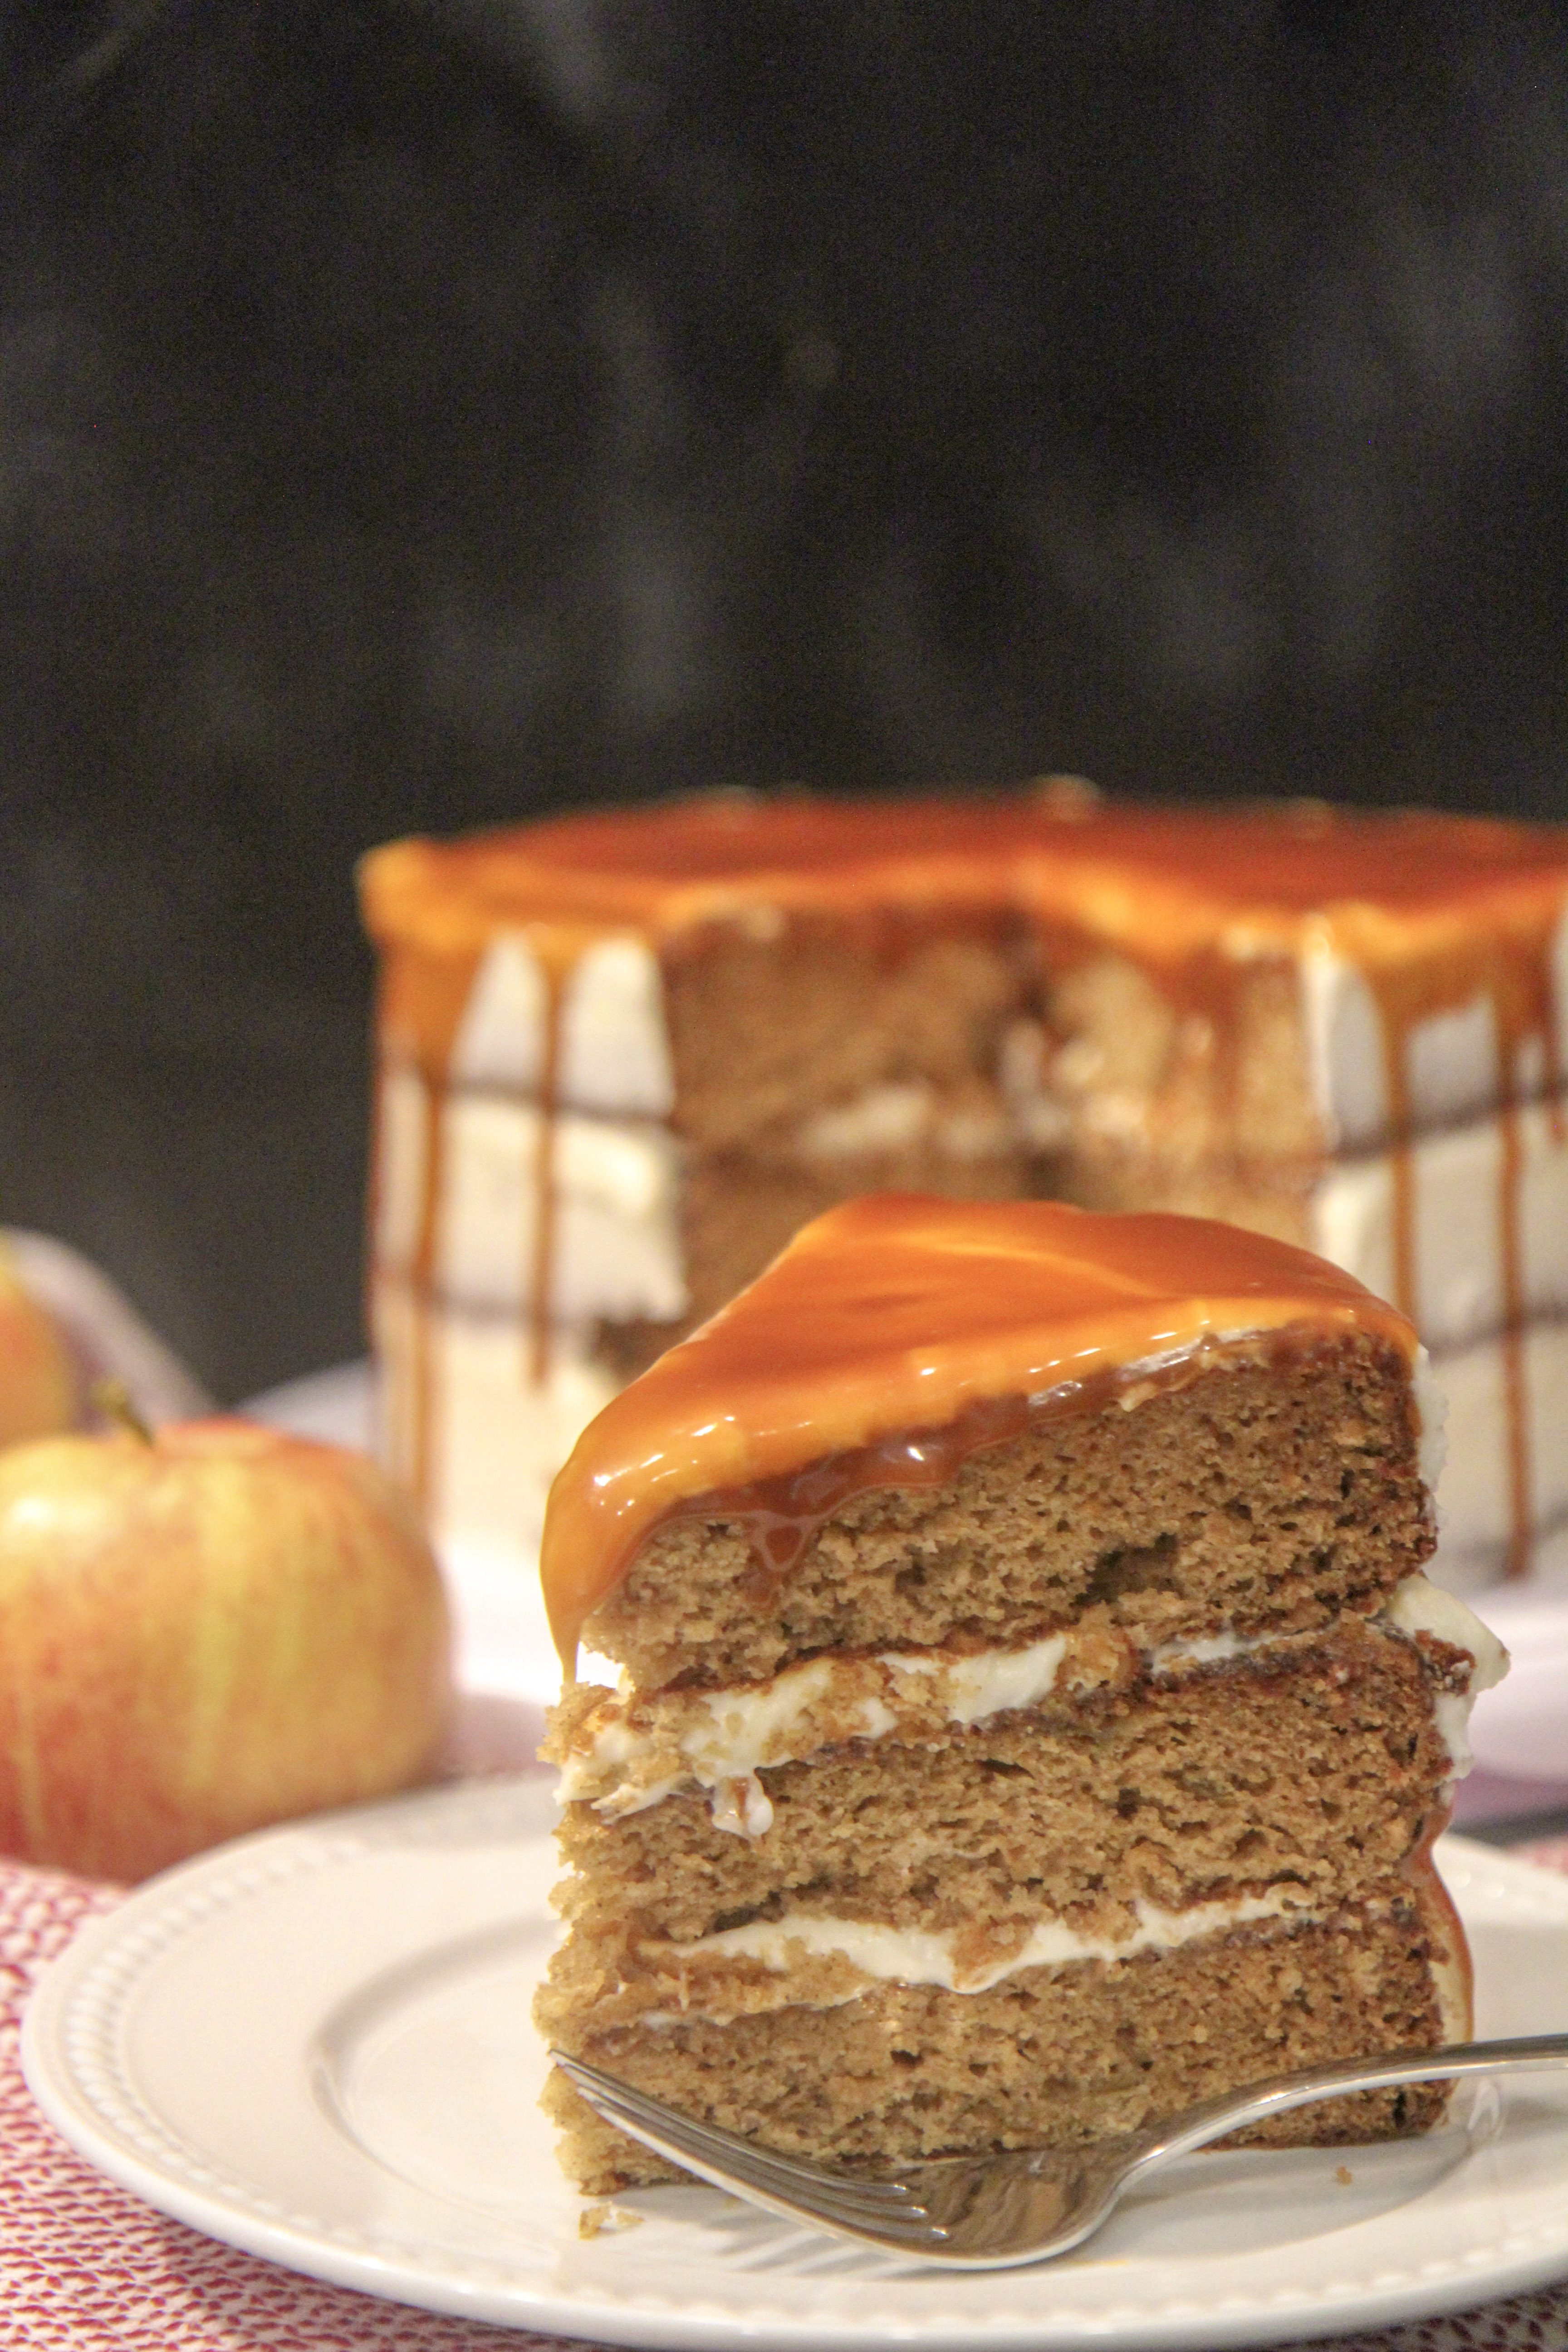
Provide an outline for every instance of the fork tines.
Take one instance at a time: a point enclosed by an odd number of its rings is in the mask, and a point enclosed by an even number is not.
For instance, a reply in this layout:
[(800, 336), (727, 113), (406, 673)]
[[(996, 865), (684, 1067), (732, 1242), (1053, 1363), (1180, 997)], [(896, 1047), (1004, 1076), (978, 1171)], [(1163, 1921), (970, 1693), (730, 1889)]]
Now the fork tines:
[(929, 2239), (936, 2234), (926, 2210), (904, 2182), (840, 2173), (764, 2147), (726, 2129), (698, 2121), (583, 2061), (552, 2051), (553, 2061), (597, 2113), (668, 2157), (726, 2188), (742, 2183), (788, 2213), (804, 2214), (829, 2225), (837, 2221), (851, 2229)]

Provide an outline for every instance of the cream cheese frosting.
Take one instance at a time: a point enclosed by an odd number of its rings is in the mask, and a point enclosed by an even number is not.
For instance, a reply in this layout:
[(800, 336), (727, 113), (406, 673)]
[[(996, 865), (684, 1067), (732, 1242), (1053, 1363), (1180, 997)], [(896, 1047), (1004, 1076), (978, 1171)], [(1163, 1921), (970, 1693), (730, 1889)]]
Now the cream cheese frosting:
[(751, 1961), (783, 1976), (806, 1959), (842, 1958), (867, 1979), (936, 1985), (960, 1994), (978, 1994), (1024, 1969), (1092, 1960), (1121, 1960), (1147, 1950), (1169, 1950), (1198, 1938), (1267, 1919), (1314, 1916), (1310, 1900), (1299, 1886), (1278, 1885), (1258, 1895), (1237, 1895), (1169, 1911), (1139, 1897), (1131, 1931), (1119, 1937), (1084, 1933), (1059, 1917), (1039, 1920), (1014, 1950), (976, 1965), (963, 1962), (963, 1932), (913, 1929), (790, 1908), (777, 1920), (751, 1922), (669, 1948), (680, 1959)]
[[(551, 1317), (560, 1324), (636, 1319), (674, 1321), (687, 1311), (688, 1297), (679, 1225), (680, 1156), (673, 1137), (661, 1126), (567, 1113), (550, 1121), (552, 1225), (549, 1276)], [(439, 1105), (439, 1195), (435, 1203), (430, 1286), (437, 1297), (483, 1310), (520, 1312), (533, 1306), (542, 1122), (536, 1104), (493, 1094), (456, 1091)], [(384, 1275), (407, 1276), (417, 1249), (427, 1144), (427, 1082), (411, 1068), (395, 1068), (383, 1075), (381, 1096), (381, 1165), (376, 1237), (378, 1267)]]
[[(1500, 1206), (1509, 1155), (1503, 1120), (1490, 1114), (1412, 1141), (1403, 1158), (1410, 1192), (1414, 1318), (1427, 1345), (1436, 1350), (1465, 1345), (1498, 1330), (1509, 1320)], [(1522, 1104), (1516, 1112), (1520, 1309), (1528, 1318), (1568, 1310), (1568, 1137), (1559, 1102)], [(1313, 1189), (1308, 1206), (1308, 1244), (1382, 1295), (1391, 1295), (1395, 1284), (1396, 1189), (1400, 1174), (1394, 1154), (1376, 1152), (1331, 1162)]]
[(1385, 1614), (1390, 1624), (1413, 1640), (1425, 1633), (1471, 1656), (1473, 1663), (1465, 1692), (1438, 1694), (1433, 1705), (1436, 1727), (1447, 1748), (1457, 1780), (1468, 1772), (1474, 1760), (1468, 1739), (1468, 1721), (1477, 1696), (1500, 1684), (1508, 1671), (1508, 1654), (1495, 1635), (1461, 1600), (1418, 1575), (1405, 1579), (1391, 1597)]
[(1060, 1632), (1022, 1648), (977, 1652), (824, 1655), (784, 1670), (766, 1683), (709, 1693), (660, 1695), (630, 1708), (624, 1698), (605, 1696), (587, 1724), (588, 1740), (564, 1759), (559, 1791), (563, 1802), (589, 1801), (607, 1820), (643, 1810), (683, 1786), (710, 1790), (716, 1823), (756, 1835), (765, 1802), (754, 1776), (766, 1766), (790, 1762), (852, 1739), (916, 1738), (1038, 1703), (1056, 1689), (1059, 1677), (1079, 1690), (1130, 1676), (1131, 1652), (1114, 1633), (1098, 1627)]
[[(675, 1099), (659, 962), (646, 941), (630, 935), (608, 937), (587, 947), (573, 965), (562, 1004), (555, 1097), (562, 1107), (620, 1117), (668, 1118)], [(536, 1093), (542, 1079), (548, 1022), (548, 990), (544, 969), (521, 933), (503, 932), (489, 946), (480, 962), (454, 1042), (447, 1076), (450, 1085), (527, 1095)]]
[[(765, 1683), (712, 1692), (660, 1694), (637, 1704), (609, 1693), (597, 1704), (563, 1762), (559, 1790), (562, 1802), (588, 1802), (607, 1821), (642, 1811), (682, 1789), (707, 1789), (716, 1826), (752, 1837), (765, 1834), (773, 1811), (757, 1773), (851, 1740), (917, 1740), (1037, 1706), (1059, 1689), (1079, 1692), (1130, 1682), (1141, 1673), (1164, 1677), (1311, 1643), (1321, 1633), (1244, 1636), (1230, 1629), (1141, 1652), (1109, 1624), (1079, 1625), (1016, 1649), (824, 1655), (785, 1669)], [(1474, 1659), (1467, 1690), (1437, 1696), (1436, 1719), (1458, 1780), (1471, 1767), (1467, 1728), (1473, 1698), (1500, 1679), (1507, 1664), (1502, 1646), (1466, 1604), (1416, 1574), (1400, 1583), (1373, 1626), (1405, 1639), (1427, 1633)]]

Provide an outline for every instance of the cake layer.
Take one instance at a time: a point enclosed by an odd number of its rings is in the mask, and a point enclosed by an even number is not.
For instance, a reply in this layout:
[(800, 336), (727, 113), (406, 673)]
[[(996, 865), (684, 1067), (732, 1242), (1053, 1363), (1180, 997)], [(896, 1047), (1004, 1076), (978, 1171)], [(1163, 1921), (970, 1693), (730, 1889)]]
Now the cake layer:
[[(717, 1495), (769, 1584), (798, 1593), (825, 1525), (851, 1489), (930, 1489), (947, 1481), (959, 1458), (1026, 1425), (1089, 1423), (1092, 1405), (1131, 1418), (1152, 1398), (1291, 1352), (1342, 1352), (1341, 1451), (1373, 1452), (1419, 1512), (1418, 1412), (1410, 1385), (1418, 1347), (1406, 1318), (1308, 1253), (1215, 1223), (1153, 1215), (1099, 1218), (1047, 1202), (965, 1203), (890, 1193), (847, 1203), (809, 1225), (747, 1291), (606, 1406), (579, 1443), (553, 1486), (541, 1555), (542, 1588), (563, 1661), (570, 1667), (589, 1617), (594, 1645), (616, 1657), (627, 1630), (619, 1588), (637, 1588), (641, 1613), (652, 1623), (647, 1562), (683, 1517), (712, 1517)], [(1107, 1528), (1090, 1516), (1066, 1536), (1065, 1551)], [(1336, 1395), (1331, 1373), (1310, 1384), (1320, 1409)], [(808, 1645), (860, 1638), (840, 1628)], [(893, 1624), (892, 1640), (928, 1638)]]
[[(559, 1328), (551, 1336), (549, 1374), (542, 1385), (532, 1377), (527, 1337), (507, 1314), (426, 1307), (405, 1288), (384, 1281), (373, 1289), (373, 1315), (380, 1382), (381, 1451), (391, 1467), (409, 1483), (423, 1476), (434, 1523), (448, 1536), (508, 1539), (524, 1555), (537, 1543), (549, 1487), (585, 1425), (615, 1392), (622, 1368), (607, 1364), (590, 1331)], [(1568, 1525), (1568, 1318), (1533, 1323), (1513, 1340), (1491, 1339), (1435, 1359), (1433, 1385), (1452, 1401), (1437, 1476), (1438, 1544), (1432, 1575), (1457, 1592), (1477, 1593), (1506, 1575), (1516, 1543), (1513, 1489), (1515, 1413), (1526, 1442), (1530, 1506), (1524, 1536), (1533, 1551)], [(416, 1398), (426, 1394), (427, 1470), (418, 1473)]]
[(1049, 1391), (1061, 1410), (1033, 1416), (1021, 1399), (979, 1409), (963, 1428), (977, 1448), (962, 1458), (912, 1433), (833, 1465), (818, 1486), (722, 1496), (655, 1526), (626, 1574), (585, 1623), (588, 1646), (625, 1665), (639, 1690), (653, 1691), (682, 1675), (713, 1685), (764, 1678), (793, 1658), (829, 1649), (911, 1648), (943, 1643), (959, 1628), (979, 1644), (1012, 1646), (1067, 1623), (1097, 1602), (1143, 1647), (1184, 1634), (1276, 1633), (1323, 1625), (1342, 1609), (1367, 1614), (1428, 1556), (1433, 1541), (1406, 1357), (1393, 1345), (1358, 1334), (1336, 1343), (1244, 1347), (1166, 1367), (1089, 1410), (1081, 1391)]
[[(590, 2022), (596, 1970), (592, 1947), (576, 1946), (568, 1969), (541, 1994), (535, 2014), (547, 2039), (690, 2113), (795, 2155), (889, 2163), (952, 2151), (1068, 2142), (1131, 2129), (1260, 2076), (1380, 2048), (1432, 2048), (1468, 2032), (1466, 1963), (1457, 1922), (1435, 1882), (1418, 1873), (1322, 1919), (1265, 1919), (1126, 1958), (1021, 1970), (984, 1991), (963, 1994), (928, 1984), (876, 1983), (828, 2007), (773, 2008), (724, 2021), (668, 2014), (663, 2023), (600, 2030)], [(564, 2131), (563, 2162), (591, 2194), (679, 2175), (594, 2117), (557, 2074), (552, 2075), (544, 2104)], [(1442, 2084), (1311, 2107), (1279, 2119), (1267, 2136), (1277, 2144), (1312, 2145), (1378, 2137), (1436, 2122), (1445, 2105)]]
[[(960, 1969), (1011, 1966), (1042, 1921), (1117, 1947), (1134, 1934), (1141, 1906), (1165, 1915), (1279, 1894), (1309, 1906), (1360, 1895), (1405, 1860), (1468, 1754), (1457, 1755), (1475, 1652), (1352, 1618), (1331, 1629), (1208, 1664), (1155, 1666), (1133, 1654), (1123, 1680), (1058, 1689), (973, 1723), (931, 1723), (837, 1742), (748, 1774), (761, 1796), (749, 1836), (743, 1780), (685, 1788), (632, 1811), (582, 1797), (568, 1805), (562, 1827), (564, 1912), (616, 1977), (625, 2008), (704, 2005), (702, 1962), (721, 1968), (748, 1935), (787, 1940), (804, 1922), (840, 1921), (955, 1939)], [(573, 1786), (574, 1733), (568, 1717), (556, 1735)], [(1449, 1727), (1435, 1705), (1451, 1693), (1460, 1718)], [(1098, 1640), (1110, 1656), (1119, 1646), (1101, 1623)], [(1470, 1619), (1470, 1641), (1497, 1649)]]

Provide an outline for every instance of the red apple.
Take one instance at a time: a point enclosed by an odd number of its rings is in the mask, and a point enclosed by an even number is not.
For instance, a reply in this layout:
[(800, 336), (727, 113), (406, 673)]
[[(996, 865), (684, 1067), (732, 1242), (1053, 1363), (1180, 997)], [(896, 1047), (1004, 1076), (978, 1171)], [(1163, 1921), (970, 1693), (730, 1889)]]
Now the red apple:
[(80, 1377), (70, 1349), (54, 1319), (25, 1289), (5, 1250), (0, 1250), (0, 1448), (75, 1427), (81, 1417)]
[(166, 1425), (153, 1438), (125, 1433), (47, 1438), (0, 1455), (0, 1852), (93, 1875), (132, 1881), (226, 1837), (296, 1814), (391, 1792), (429, 1775), (444, 1732), (449, 1697), (449, 1630), (439, 1570), (409, 1503), (363, 1456), (232, 1418)]

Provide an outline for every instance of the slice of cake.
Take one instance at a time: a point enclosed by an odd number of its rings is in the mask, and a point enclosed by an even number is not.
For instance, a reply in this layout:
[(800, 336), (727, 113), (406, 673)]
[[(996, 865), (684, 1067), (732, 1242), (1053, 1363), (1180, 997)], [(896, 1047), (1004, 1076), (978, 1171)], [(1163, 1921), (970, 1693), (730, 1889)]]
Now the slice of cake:
[[(1205, 1221), (881, 1195), (831, 1212), (806, 1228), (752, 1287), (616, 1398), (585, 1433), (554, 1486), (544, 1534), (544, 1590), (569, 1678), (546, 1749), (563, 1768), (566, 1937), (535, 2008), (546, 2039), (694, 2113), (789, 2151), (844, 2160), (1035, 2145), (1131, 2127), (1226, 2087), (1320, 2059), (1466, 2038), (1468, 1959), (1429, 1853), (1460, 1770), (1469, 1696), (1503, 1670), (1500, 1649), (1461, 1602), (1427, 1584), (1433, 1408), (1410, 1324), (1334, 1268), (1294, 1248)], [(595, 2194), (668, 2173), (590, 2112), (558, 2075), (546, 2093), (571, 2172)], [(1422, 2086), (1302, 2111), (1274, 2129), (1290, 2141), (1374, 2137), (1433, 2122), (1444, 2093)], [(580, 1643), (621, 1666), (619, 1690), (573, 1682)]]
[(1455, 1415), (1439, 1573), (1466, 1588), (1521, 1569), (1568, 1524), (1568, 1128), (1562, 1081), (1568, 1029), (1568, 832), (1448, 815), (1259, 804), (1171, 808), (1102, 802), (1060, 780), (1016, 795), (860, 803), (736, 796), (577, 815), (447, 843), (395, 843), (365, 861), (364, 911), (382, 954), (371, 1309), (384, 1397), (384, 1452), (445, 1534), (533, 1541), (549, 1477), (613, 1389), (751, 1281), (800, 1225), (839, 1200), (892, 1186), (979, 1200), (1055, 1195), (1093, 1209), (1172, 1210), (1226, 1218), (1324, 1254), (1410, 1313), (1467, 1410)]

